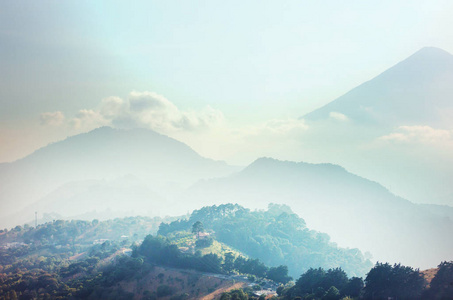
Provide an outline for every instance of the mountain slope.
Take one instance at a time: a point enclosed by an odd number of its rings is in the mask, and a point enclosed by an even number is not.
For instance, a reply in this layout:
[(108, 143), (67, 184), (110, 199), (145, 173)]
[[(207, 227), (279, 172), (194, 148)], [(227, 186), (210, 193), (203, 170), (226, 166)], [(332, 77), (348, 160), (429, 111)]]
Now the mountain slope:
[[(42, 198), (61, 186), (67, 183), (75, 181), (114, 179), (128, 175), (134, 175), (158, 193), (162, 190), (177, 190), (197, 181), (202, 178), (209, 178), (228, 174), (236, 169), (222, 162), (215, 161), (201, 157), (188, 146), (178, 141), (152, 131), (143, 129), (121, 130), (103, 127), (84, 134), (71, 137), (63, 141), (51, 144), (18, 161), (0, 165), (0, 179), (2, 183), (0, 194), (0, 216), (2, 220), (1, 226), (5, 226), (5, 216), (18, 211)], [(8, 223), (12, 226), (17, 224)]]
[(23, 209), (9, 216), (8, 219), (16, 220), (17, 225), (25, 223), (35, 224), (31, 222), (35, 212), (38, 212), (38, 223), (49, 221), (56, 219), (73, 219), (90, 220), (94, 219), (103, 220), (121, 217), (142, 215), (155, 216), (161, 215), (169, 213), (168, 207), (169, 203), (165, 198), (155, 192), (142, 182), (133, 178), (120, 178), (113, 180), (94, 180), (74, 181), (64, 184), (37, 201), (27, 206)]
[(327, 161), (341, 165), (356, 173), (376, 181), (391, 189), (394, 193), (417, 203), (424, 203), (453, 205), (453, 187), (450, 183), (453, 179), (453, 114), (453, 56), (441, 49), (429, 47), (422, 49), (369, 81), (364, 83), (326, 105), (301, 117), (309, 129), (300, 140), (304, 146), (300, 151), (300, 157), (293, 156), (293, 160), (303, 160), (316, 162)]
[(417, 125), (422, 124), (437, 127), (453, 126), (453, 84), (453, 55), (443, 50), (436, 48), (428, 47), (420, 50), (405, 60), (401, 62), (369, 81), (364, 83), (342, 96), (322, 107), (304, 116), (305, 120), (313, 121), (330, 118), (331, 113), (341, 113), (358, 124), (380, 126)]
[(341, 248), (331, 242), (328, 234), (309, 229), (302, 218), (292, 212), (291, 208), (285, 205), (269, 204), (268, 210), (251, 211), (239, 205), (226, 204), (217, 206), (208, 206), (192, 212), (189, 221), (189, 225), (200, 220), (206, 228), (213, 229), (218, 240), (243, 252), (252, 258), (258, 258), (268, 266), (288, 265), (289, 274), (295, 278), (310, 268), (316, 268), (321, 267), (326, 269), (340, 267), (351, 276), (364, 276), (372, 267), (372, 262), (365, 258), (359, 249)]
[(341, 167), (329, 164), (313, 164), (282, 161), (262, 157), (237, 174), (221, 179), (215, 179), (199, 183), (191, 188), (190, 197), (199, 201), (222, 203), (233, 201), (246, 206), (263, 208), (269, 203), (282, 203), (290, 205), (296, 213), (304, 217), (309, 227), (329, 234), (334, 242), (338, 242), (341, 246), (356, 247), (364, 251), (371, 251), (375, 259), (383, 261), (398, 262), (419, 267), (428, 267), (437, 265), (439, 261), (452, 259), (453, 241), (445, 237), (453, 235), (453, 223), (451, 219), (439, 217), (408, 201), (392, 194), (379, 184), (349, 173)]

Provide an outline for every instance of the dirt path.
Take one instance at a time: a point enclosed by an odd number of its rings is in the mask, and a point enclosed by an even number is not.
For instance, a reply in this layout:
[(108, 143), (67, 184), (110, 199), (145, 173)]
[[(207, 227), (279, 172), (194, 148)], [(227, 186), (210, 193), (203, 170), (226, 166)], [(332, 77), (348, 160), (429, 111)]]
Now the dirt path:
[(243, 282), (238, 282), (233, 285), (218, 289), (215, 291), (199, 299), (202, 300), (212, 300), (221, 295), (222, 293), (230, 291), (234, 289), (238, 289), (243, 287), (247, 285), (247, 283)]

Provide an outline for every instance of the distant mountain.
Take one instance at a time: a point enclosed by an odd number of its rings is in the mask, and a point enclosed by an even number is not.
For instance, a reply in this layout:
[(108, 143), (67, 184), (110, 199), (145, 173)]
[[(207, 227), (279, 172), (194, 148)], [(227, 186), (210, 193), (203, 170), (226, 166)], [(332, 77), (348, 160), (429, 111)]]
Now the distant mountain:
[[(113, 129), (109, 127), (102, 127), (87, 133), (70, 137), (63, 141), (51, 144), (36, 151), (27, 157), (11, 163), (0, 164), (0, 181), (2, 182), (0, 192), (0, 226), (14, 226), (20, 220), (5, 217), (18, 212), (45, 197), (52, 197), (51, 193), (65, 185), (65, 189), (74, 189), (74, 184), (71, 188), (65, 184), (72, 182), (77, 182), (93, 180), (113, 180), (130, 174), (141, 180), (143, 186), (147, 186), (157, 195), (163, 190), (168, 194), (181, 189), (203, 178), (211, 178), (229, 174), (237, 169), (222, 162), (213, 160), (202, 157), (185, 144), (150, 130), (141, 129), (125, 130)], [(73, 205), (79, 205), (79, 212), (81, 207), (91, 210), (87, 205), (87, 201), (76, 197), (70, 200), (78, 203), (66, 203), (68, 209)], [(134, 203), (130, 197), (134, 197), (134, 193), (126, 196), (123, 192), (124, 200)], [(33, 215), (22, 217), (19, 222), (24, 222), (33, 219)], [(153, 203), (151, 196), (148, 208), (143, 206), (142, 211), (149, 211)], [(91, 197), (90, 207), (96, 207), (93, 193)], [(123, 208), (112, 204), (111, 210)], [(82, 191), (73, 192), (69, 193), (81, 195)], [(88, 187), (78, 184), (82, 190)]]
[(48, 222), (57, 219), (73, 219), (90, 221), (94, 219), (103, 220), (122, 217), (142, 215), (155, 216), (169, 213), (169, 207), (171, 204), (168, 199), (158, 194), (145, 184), (132, 176), (125, 178), (120, 178), (113, 180), (95, 180), (75, 181), (64, 184), (39, 200), (27, 206), (18, 212), (8, 217), (11, 219), (18, 220), (20, 225), (27, 222), (31, 225), (35, 225), (33, 220), (34, 212), (38, 212), (38, 223)]
[(448, 219), (453, 220), (453, 207), (451, 206), (445, 205), (425, 204), (419, 204), (422, 208), (432, 213), (444, 218)]
[(453, 205), (453, 167), (453, 106), (453, 55), (438, 48), (428, 47), (422, 49), (374, 78), (362, 84), (324, 106), (301, 117), (309, 129), (301, 140), (305, 147), (299, 150), (305, 154), (299, 159), (315, 162), (326, 161), (342, 165), (358, 174), (374, 180), (389, 188), (395, 193), (417, 203), (425, 203)]
[(198, 183), (191, 188), (189, 201), (193, 200), (218, 203), (235, 202), (248, 207), (257, 207), (264, 208), (269, 203), (280, 203), (290, 205), (296, 213), (303, 217), (310, 228), (328, 233), (339, 246), (356, 247), (364, 251), (370, 251), (376, 260), (395, 262), (426, 268), (437, 265), (441, 260), (452, 260), (453, 240), (447, 237), (453, 236), (453, 220), (432, 213), (420, 206), (392, 194), (381, 185), (350, 173), (340, 166), (329, 164), (320, 164), (298, 163), (267, 158), (262, 158), (257, 160), (242, 171), (226, 178), (209, 180)]
[(313, 121), (327, 119), (336, 113), (343, 114), (353, 122), (362, 125), (380, 126), (419, 125), (428, 125), (434, 127), (453, 126), (453, 55), (443, 50), (431, 47), (427, 47), (420, 50), (411, 56), (371, 80), (364, 83), (324, 106), (302, 117), (306, 120)]

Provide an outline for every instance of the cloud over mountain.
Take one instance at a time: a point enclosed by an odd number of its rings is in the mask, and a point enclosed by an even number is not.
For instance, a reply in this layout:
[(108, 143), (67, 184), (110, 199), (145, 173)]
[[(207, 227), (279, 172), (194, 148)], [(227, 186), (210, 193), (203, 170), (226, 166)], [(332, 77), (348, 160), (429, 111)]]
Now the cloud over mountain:
[[(153, 92), (134, 92), (130, 93), (127, 99), (123, 99), (119, 97), (110, 97), (103, 99), (97, 108), (80, 109), (73, 119), (68, 120), (68, 125), (77, 130), (86, 131), (99, 127), (108, 125), (120, 128), (134, 128), (138, 127), (151, 129), (167, 134), (180, 131), (200, 131), (215, 127), (222, 123), (224, 119), (223, 113), (209, 106), (198, 110), (181, 110), (173, 103), (163, 96)], [(51, 112), (41, 113), (41, 123), (45, 125), (53, 125), (57, 126), (63, 123), (64, 117), (61, 112), (49, 113)]]
[(396, 131), (387, 135), (380, 137), (380, 140), (397, 142), (402, 143), (414, 143), (433, 144), (449, 142), (452, 142), (453, 136), (453, 130), (441, 129), (436, 129), (429, 126), (400, 126)]
[(347, 116), (344, 114), (337, 112), (330, 112), (329, 115), (329, 117), (338, 121), (347, 121), (349, 120)]

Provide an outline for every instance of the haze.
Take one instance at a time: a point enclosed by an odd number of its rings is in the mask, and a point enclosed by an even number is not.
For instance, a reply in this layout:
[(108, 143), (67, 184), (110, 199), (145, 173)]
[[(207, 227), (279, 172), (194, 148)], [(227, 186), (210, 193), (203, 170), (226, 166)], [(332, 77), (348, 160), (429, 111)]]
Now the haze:
[[(320, 1), (254, 1), (246, 2), (196, 1), (189, 4), (174, 1), (102, 2), (4, 2), (0, 11), (0, 125), (1, 227), (30, 222), (37, 210), (43, 223), (56, 217), (93, 219), (141, 214), (152, 215), (181, 215), (205, 205), (235, 202), (250, 208), (265, 208), (270, 202), (288, 204), (314, 229), (325, 232), (343, 247), (356, 247), (372, 253), (375, 258), (427, 268), (443, 260), (451, 260), (452, 243), (444, 238), (453, 234), (453, 46), (453, 4), (449, 1), (382, 1), (375, 3)], [(389, 248), (366, 238), (371, 234), (402, 246)], [(430, 253), (421, 259), (419, 252), (408, 253), (416, 248)], [(366, 222), (369, 228), (350, 233)], [(338, 225), (346, 214), (351, 223)], [(422, 242), (437, 249), (421, 248)]]

